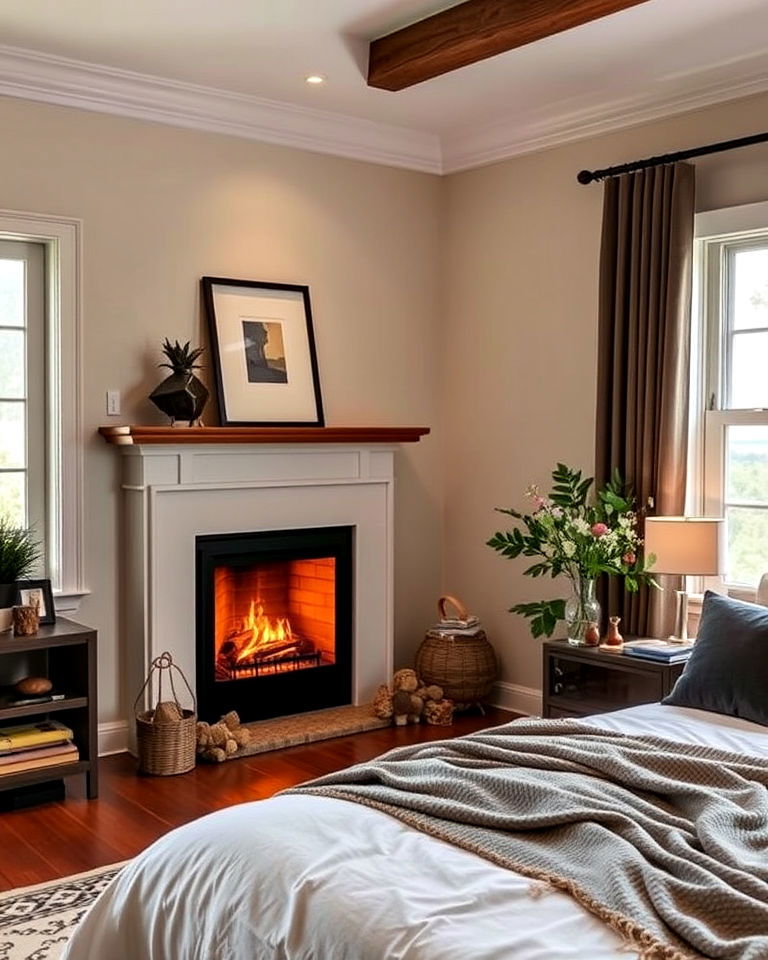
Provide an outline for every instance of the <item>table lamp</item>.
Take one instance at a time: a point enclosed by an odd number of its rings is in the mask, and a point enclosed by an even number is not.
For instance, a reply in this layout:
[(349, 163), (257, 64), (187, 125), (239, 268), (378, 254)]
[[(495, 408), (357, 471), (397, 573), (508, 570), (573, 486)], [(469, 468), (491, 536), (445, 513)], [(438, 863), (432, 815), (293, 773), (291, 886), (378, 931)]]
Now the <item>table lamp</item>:
[[(655, 554), (656, 560), (651, 569), (651, 573), (687, 576), (714, 576), (722, 573), (721, 564), (724, 555), (723, 542), (725, 523), (722, 518), (697, 518), (677, 516), (673, 517), (648, 517), (645, 521), (645, 555)], [(677, 590), (676, 633), (669, 639), (675, 642), (687, 642), (688, 595), (686, 590)]]

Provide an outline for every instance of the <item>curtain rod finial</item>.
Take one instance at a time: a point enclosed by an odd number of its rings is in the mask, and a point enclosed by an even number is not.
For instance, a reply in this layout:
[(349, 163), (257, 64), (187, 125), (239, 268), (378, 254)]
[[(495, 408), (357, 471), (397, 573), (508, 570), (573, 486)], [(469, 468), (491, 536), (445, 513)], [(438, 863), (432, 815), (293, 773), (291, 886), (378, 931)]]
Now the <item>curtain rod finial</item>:
[(577, 180), (580, 184), (587, 185), (593, 182), (594, 178), (595, 179), (592, 172), (588, 170), (581, 170), (577, 175)]

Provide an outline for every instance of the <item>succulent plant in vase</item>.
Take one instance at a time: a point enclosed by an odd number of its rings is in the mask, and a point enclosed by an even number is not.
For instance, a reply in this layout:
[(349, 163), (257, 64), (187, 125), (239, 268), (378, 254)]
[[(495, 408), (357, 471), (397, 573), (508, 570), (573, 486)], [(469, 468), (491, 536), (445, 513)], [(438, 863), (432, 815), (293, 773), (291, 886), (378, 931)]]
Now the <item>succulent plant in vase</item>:
[(196, 423), (202, 426), (200, 418), (208, 399), (209, 393), (205, 386), (195, 375), (193, 371), (200, 368), (200, 364), (196, 362), (203, 352), (203, 347), (191, 348), (189, 341), (182, 346), (177, 340), (173, 345), (167, 337), (161, 347), (168, 361), (158, 366), (170, 368), (172, 373), (152, 391), (149, 398), (161, 411), (171, 418), (172, 425), (178, 420), (187, 420), (190, 426)]
[(0, 517), (0, 632), (10, 629), (12, 621), (11, 611), (16, 597), (16, 581), (28, 578), (33, 572), (41, 556), (39, 545), (30, 529), (16, 524), (7, 517)]

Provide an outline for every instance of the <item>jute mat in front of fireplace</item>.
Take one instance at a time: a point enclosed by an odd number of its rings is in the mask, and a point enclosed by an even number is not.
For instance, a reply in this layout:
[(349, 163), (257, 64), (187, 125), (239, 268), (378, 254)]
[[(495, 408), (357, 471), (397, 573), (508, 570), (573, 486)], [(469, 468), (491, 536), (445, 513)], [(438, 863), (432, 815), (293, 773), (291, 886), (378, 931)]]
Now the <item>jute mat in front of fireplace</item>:
[(245, 747), (228, 759), (234, 759), (297, 745), (360, 733), (389, 726), (392, 721), (379, 719), (372, 714), (370, 703), (359, 706), (345, 706), (294, 715), (282, 718), (260, 721), (244, 724), (252, 731), (252, 739)]

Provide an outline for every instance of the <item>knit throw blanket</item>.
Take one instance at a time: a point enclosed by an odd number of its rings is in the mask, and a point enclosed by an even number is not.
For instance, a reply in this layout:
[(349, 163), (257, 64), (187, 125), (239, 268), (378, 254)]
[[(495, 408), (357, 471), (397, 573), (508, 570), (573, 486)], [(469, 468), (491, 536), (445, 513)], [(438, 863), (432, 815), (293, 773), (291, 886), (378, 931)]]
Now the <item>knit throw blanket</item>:
[(494, 863), (568, 893), (615, 930), (645, 960), (688, 960), (692, 957), (764, 960), (768, 957), (768, 760), (646, 736), (629, 736), (596, 729), (574, 720), (524, 720), (457, 739), (405, 747), (287, 791), (337, 798), (374, 807), (419, 830), (474, 852)]

